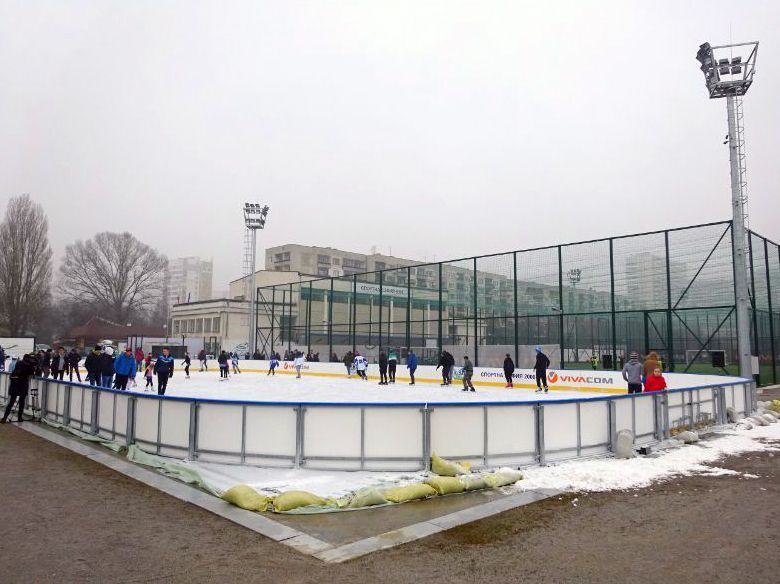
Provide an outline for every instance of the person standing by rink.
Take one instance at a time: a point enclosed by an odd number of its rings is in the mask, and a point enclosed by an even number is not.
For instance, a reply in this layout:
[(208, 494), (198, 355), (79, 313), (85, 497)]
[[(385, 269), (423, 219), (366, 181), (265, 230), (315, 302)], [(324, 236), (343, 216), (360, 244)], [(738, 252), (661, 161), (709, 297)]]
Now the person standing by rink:
[(207, 362), (207, 354), (205, 350), (206, 349), (201, 349), (198, 354), (198, 359), (200, 363), (200, 372), (207, 371), (208, 371)]
[(378, 363), (380, 374), (380, 380), (379, 385), (388, 385), (387, 371), (388, 367), (388, 359), (384, 352), (380, 351), (378, 359)]
[(137, 371), (141, 371), (143, 367), (144, 358), (144, 354), (142, 349), (139, 345), (135, 350), (134, 355), (136, 362), (136, 367)]
[(272, 354), (269, 361), (269, 369), (267, 375), (271, 375), (275, 376), (275, 370), (279, 365), (279, 361), (276, 356), (275, 354)]
[(548, 394), (547, 369), (550, 364), (550, 360), (542, 351), (541, 346), (536, 346), (536, 360), (534, 366), (537, 388), (536, 393), (543, 391)]
[(638, 354), (635, 352), (631, 352), (629, 360), (622, 369), (622, 376), (628, 385), (628, 393), (630, 394), (642, 392), (642, 384), (643, 366), (638, 360)]
[(224, 379), (228, 379), (229, 375), (229, 367), (228, 363), (229, 357), (226, 351), (222, 350), (217, 358), (220, 371), (220, 381)]
[(473, 372), (473, 365), (468, 356), (464, 356), (463, 373), (463, 392), (467, 391), (476, 392), (472, 382)]
[(388, 364), (389, 384), (395, 384), (395, 379), (397, 364), (397, 354), (394, 348), (390, 348), (388, 352)]
[(190, 378), (189, 374), (189, 370), (191, 365), (191, 359), (188, 352), (186, 351), (185, 350), (184, 357), (184, 364), (185, 378), (188, 379)]
[(98, 359), (98, 371), (100, 378), (100, 386), (106, 388), (111, 388), (112, 386), (114, 371), (114, 365), (113, 348), (110, 346), (106, 346)]
[(44, 378), (49, 377), (51, 372), (52, 351), (49, 347), (43, 354), (40, 362), (41, 364), (42, 375)]
[(85, 359), (86, 378), (92, 386), (101, 386), (100, 367), (99, 363), (102, 352), (102, 348), (98, 345), (94, 347), (94, 348)]
[(597, 370), (598, 365), (599, 361), (598, 356), (594, 352), (592, 355), (591, 360), (591, 364), (593, 371)]
[(416, 355), (413, 350), (409, 350), (407, 357), (407, 368), (409, 371), (411, 381), (409, 385), (415, 385), (415, 379), (414, 375), (418, 365), (418, 360)]
[(167, 388), (167, 383), (174, 373), (174, 359), (170, 354), (169, 350), (167, 347), (163, 349), (163, 353), (158, 357), (154, 366), (154, 371), (157, 375), (158, 379), (158, 395), (164, 395)]
[(347, 370), (347, 374), (348, 378), (351, 378), (352, 368), (353, 366), (354, 356), (351, 351), (347, 351), (343, 358), (343, 362)]
[(296, 371), (296, 378), (301, 378), (301, 370), (305, 361), (304, 354), (300, 351), (295, 351), (294, 360), (294, 367)]
[(0, 423), (6, 423), (14, 404), (18, 398), (17, 420), (20, 424), (23, 420), (23, 413), (27, 396), (29, 389), (29, 381), (31, 376), (35, 374), (37, 367), (37, 359), (31, 354), (25, 354), (22, 359), (16, 362), (10, 375), (9, 394), (9, 399), (3, 416)]
[(367, 380), (367, 372), (366, 374), (367, 366), (367, 362), (365, 358), (358, 352), (357, 352), (354, 359), (354, 366), (359, 376), (363, 380)]
[(79, 369), (80, 355), (75, 347), (70, 350), (67, 356), (67, 362), (69, 374), (69, 379), (72, 383), (74, 373), (76, 374), (78, 382), (81, 383), (81, 378)]
[(513, 388), (513, 374), (515, 370), (515, 365), (508, 352), (505, 356), (505, 359), (503, 363), (503, 369), (504, 373), (507, 383), (506, 388)]
[(233, 373), (233, 374), (237, 374), (241, 373), (240, 369), (238, 365), (239, 361), (239, 356), (237, 352), (232, 353), (231, 362)]
[(52, 378), (56, 379), (63, 380), (64, 375), (68, 368), (68, 358), (63, 347), (59, 347), (56, 354), (51, 361), (51, 372)]
[(126, 347), (122, 353), (114, 360), (115, 384), (116, 388), (122, 391), (126, 391), (129, 378), (135, 377), (137, 369), (136, 368), (136, 362), (130, 347)]

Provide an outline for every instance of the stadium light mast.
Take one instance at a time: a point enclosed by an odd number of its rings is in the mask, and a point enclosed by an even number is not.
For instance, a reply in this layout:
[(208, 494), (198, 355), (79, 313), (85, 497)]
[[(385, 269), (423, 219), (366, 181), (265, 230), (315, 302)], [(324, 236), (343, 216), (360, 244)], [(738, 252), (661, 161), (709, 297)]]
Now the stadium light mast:
[[(717, 46), (713, 47), (708, 42), (700, 45), (696, 58), (700, 63), (710, 99), (726, 98), (728, 126), (727, 142), (729, 146), (733, 219), (732, 224), (732, 235), (739, 362), (740, 376), (753, 379), (752, 354), (750, 342), (749, 299), (746, 256), (747, 249), (748, 205), (746, 184), (745, 146), (742, 103), (742, 98), (752, 85), (759, 42), (751, 42)], [(733, 56), (736, 49), (741, 55)]]
[(250, 237), (249, 246), (251, 247), (249, 257), (249, 295), (249, 326), (248, 349), (250, 356), (253, 356), (256, 350), (256, 330), (257, 326), (256, 319), (256, 295), (257, 293), (255, 283), (256, 261), (256, 250), (257, 230), (264, 229), (269, 210), (269, 206), (256, 203), (244, 203), (244, 220), (247, 233)]

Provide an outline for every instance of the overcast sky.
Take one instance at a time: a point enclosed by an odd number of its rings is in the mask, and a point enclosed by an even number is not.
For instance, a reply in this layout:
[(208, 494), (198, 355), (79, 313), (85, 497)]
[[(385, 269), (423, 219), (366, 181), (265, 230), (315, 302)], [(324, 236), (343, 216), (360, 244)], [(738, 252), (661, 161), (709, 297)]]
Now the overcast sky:
[(761, 41), (756, 80), (745, 101), (752, 228), (780, 242), (780, 2), (605, 2), (389, 2), (260, 2), (0, 0), (0, 213), (11, 196), (26, 192), (45, 206), (50, 222), (50, 240), (58, 257), (66, 244), (104, 230), (128, 231), (172, 257), (196, 255), (215, 258), (215, 290), (241, 274), (244, 200), (269, 203), (271, 214), (259, 248), (288, 243), (314, 244), (367, 252), (374, 246), (384, 253), (427, 260), (460, 257), (731, 218), (725, 101), (708, 100), (695, 54), (700, 42)]

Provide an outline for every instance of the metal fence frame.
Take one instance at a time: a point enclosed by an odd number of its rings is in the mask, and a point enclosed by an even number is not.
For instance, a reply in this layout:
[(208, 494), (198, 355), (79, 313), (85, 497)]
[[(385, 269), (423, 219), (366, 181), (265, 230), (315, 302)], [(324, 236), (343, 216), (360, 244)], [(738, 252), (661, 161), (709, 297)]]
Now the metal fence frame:
[[(437, 436), (446, 436), (446, 441), (438, 444), (439, 455), (471, 460), (478, 466), (541, 464), (607, 454), (614, 450), (617, 430), (633, 429), (638, 443), (651, 443), (669, 436), (672, 428), (705, 418), (717, 424), (726, 424), (726, 407), (735, 407), (739, 414), (746, 415), (755, 409), (756, 385), (745, 381), (697, 386), (660, 392), (550, 401), (425, 403), (376, 403), (256, 402), (226, 401), (133, 393), (50, 379), (34, 378), (40, 394), (40, 414), (44, 419), (97, 436), (127, 444), (136, 444), (140, 449), (153, 454), (232, 464), (246, 464), (258, 466), (342, 470), (407, 471), (428, 469)], [(385, 431), (389, 421), (368, 425), (365, 417), (383, 412), (416, 413), (412, 421), (419, 429), (419, 447), (415, 443), (413, 456), (400, 454), (369, 456), (366, 451), (366, 442), (370, 432)], [(309, 412), (326, 412), (326, 427), (314, 429), (320, 439), (336, 435), (342, 430), (339, 415), (352, 415), (359, 419), (358, 445), (349, 443), (355, 455), (307, 454), (307, 430), (313, 430), (306, 417)], [(247, 451), (247, 432), (258, 429), (247, 422), (249, 416), (273, 414), (269, 421), (277, 419), (286, 410), (294, 416), (294, 424), (289, 425), (289, 452), (284, 453)], [(232, 449), (209, 449), (200, 445), (208, 428), (202, 425), (204, 411), (215, 415), (221, 409), (240, 415), (240, 446)], [(533, 436), (525, 442), (529, 447), (520, 451), (494, 451), (490, 446), (491, 429), (501, 431), (500, 440), (519, 429)], [(180, 438), (178, 443), (164, 440), (166, 408), (180, 409), (169, 418), (177, 422)], [(442, 451), (449, 441), (466, 434), (466, 443), (481, 445), (460, 450)], [(573, 421), (576, 427), (576, 436), (569, 434), (570, 441), (555, 449), (546, 444), (567, 432)], [(0, 376), (0, 398), (5, 404), (8, 396), (9, 375), (3, 372)], [(212, 420), (208, 432), (230, 433), (234, 427), (215, 427)], [(506, 422), (491, 425), (491, 416), (509, 416)], [(151, 428), (152, 438), (138, 438), (142, 428)], [(457, 416), (472, 416), (466, 428)], [(555, 423), (556, 416), (567, 415), (571, 416), (562, 423)], [(646, 417), (637, 416), (638, 404), (643, 405)], [(138, 410), (152, 409), (151, 419)], [(595, 432), (599, 437), (588, 441), (587, 436)], [(447, 415), (457, 417), (447, 422)]]

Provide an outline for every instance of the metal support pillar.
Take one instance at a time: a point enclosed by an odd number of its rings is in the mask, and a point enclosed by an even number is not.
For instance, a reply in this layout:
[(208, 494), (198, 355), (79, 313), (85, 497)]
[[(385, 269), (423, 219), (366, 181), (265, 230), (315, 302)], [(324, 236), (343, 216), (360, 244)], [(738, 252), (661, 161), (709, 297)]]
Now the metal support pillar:
[(518, 295), (517, 272), (517, 251), (513, 255), (513, 289), (514, 323), (514, 362), (517, 367), (519, 364), (519, 330), (518, 307)]
[(557, 250), (558, 254), (558, 277), (559, 313), (559, 331), (560, 353), (560, 368), (565, 370), (565, 349), (564, 326), (563, 286), (562, 250), (562, 246), (558, 246)]
[(478, 350), (480, 337), (479, 332), (478, 303), (478, 284), (477, 261), (476, 256), (473, 260), (473, 299), (474, 321), (474, 367), (479, 366), (479, 361)]
[(438, 265), (438, 335), (437, 343), (439, 352), (443, 349), (443, 283), (443, 267), (440, 262)]
[(664, 231), (665, 252), (666, 274), (667, 300), (667, 345), (668, 371), (674, 371), (675, 367), (673, 338), (673, 321), (672, 314), (673, 308), (672, 304), (671, 283), (670, 253), (669, 238), (669, 231)]
[(255, 353), (256, 347), (256, 332), (257, 326), (256, 313), (255, 309), (256, 305), (257, 292), (255, 283), (256, 261), (256, 247), (257, 233), (256, 229), (251, 229), (251, 269), (250, 280), (249, 317), (249, 339), (248, 350), (251, 356)]
[(767, 285), (767, 289), (769, 320), (770, 345), (772, 368), (772, 382), (777, 384), (777, 366), (776, 359), (777, 355), (775, 341), (774, 318), (772, 298), (771, 275), (769, 261), (769, 248), (767, 240), (764, 238), (764, 250), (765, 266)]
[(616, 318), (615, 295), (614, 259), (614, 241), (610, 237), (609, 242), (609, 252), (610, 274), (610, 281), (611, 317), (612, 345), (612, 362), (613, 370), (616, 370), (618, 365), (617, 359)]
[[(751, 232), (747, 230), (746, 234), (748, 239), (749, 279), (750, 277), (750, 290), (753, 293), (749, 295), (752, 312), (751, 324), (752, 330), (752, 347), (756, 355), (760, 354), (757, 317), (757, 306), (754, 263), (753, 246), (753, 240)], [(760, 370), (758, 374), (760, 382)]]

